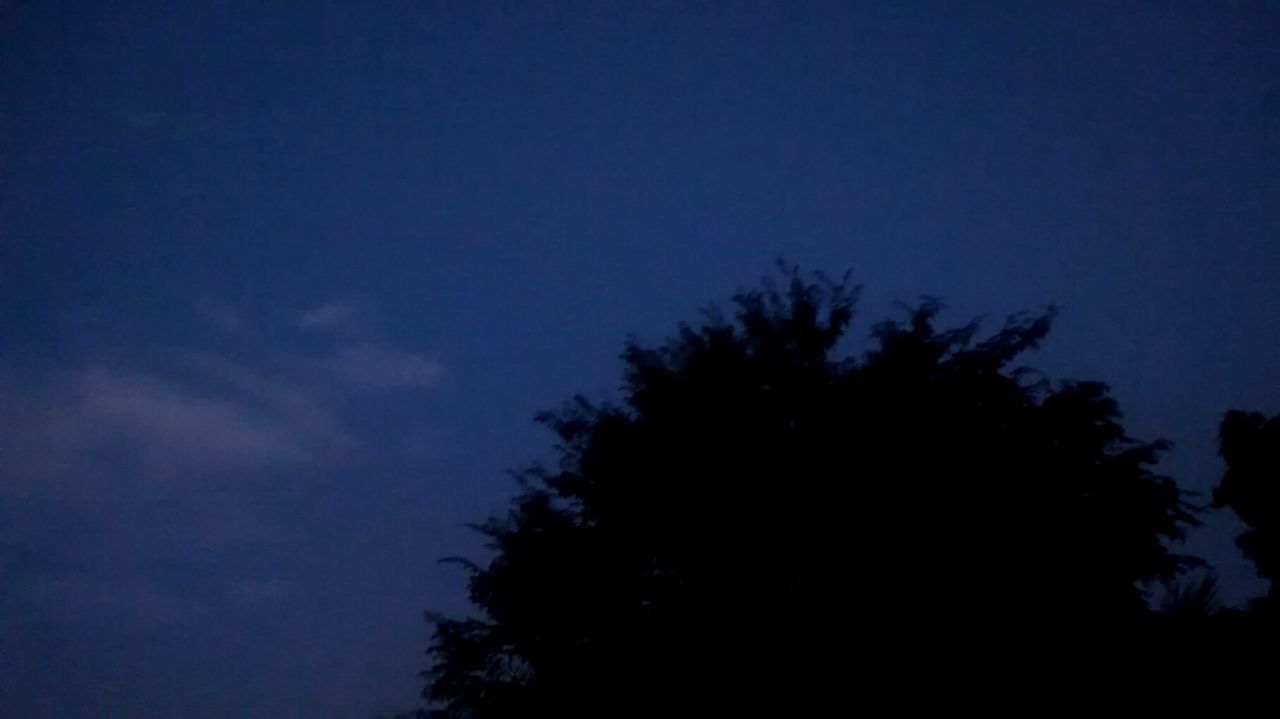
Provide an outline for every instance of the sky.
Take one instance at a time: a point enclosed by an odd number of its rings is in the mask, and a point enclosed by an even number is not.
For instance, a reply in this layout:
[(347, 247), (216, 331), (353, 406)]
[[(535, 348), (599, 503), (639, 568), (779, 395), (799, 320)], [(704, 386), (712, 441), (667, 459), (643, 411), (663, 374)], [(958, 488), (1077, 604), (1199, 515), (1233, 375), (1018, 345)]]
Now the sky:
[[(1280, 9), (1267, 2), (865, 2), (84, 2), (0, 0), (0, 677), (0, 716), (365, 716), (415, 705), (429, 635), (424, 610), (464, 611), (463, 574), (434, 560), (452, 554), (483, 557), (479, 539), (462, 525), (502, 509), (515, 489), (507, 471), (552, 458), (552, 439), (531, 417), (573, 396), (617, 397), (624, 338), (653, 342), (772, 271), (775, 257), (838, 275), (849, 268), (865, 292), (856, 333), (920, 295), (942, 296), (955, 323), (1058, 303), (1063, 310), (1045, 348), (1027, 362), (1058, 378), (1102, 379), (1112, 386), (1132, 435), (1175, 442), (1162, 467), (1188, 489), (1207, 491), (1217, 479), (1216, 427), (1228, 407), (1280, 411)], [(1219, 567), (1226, 603), (1241, 603), (1264, 587), (1231, 544), (1240, 522), (1220, 513), (1189, 544)]]

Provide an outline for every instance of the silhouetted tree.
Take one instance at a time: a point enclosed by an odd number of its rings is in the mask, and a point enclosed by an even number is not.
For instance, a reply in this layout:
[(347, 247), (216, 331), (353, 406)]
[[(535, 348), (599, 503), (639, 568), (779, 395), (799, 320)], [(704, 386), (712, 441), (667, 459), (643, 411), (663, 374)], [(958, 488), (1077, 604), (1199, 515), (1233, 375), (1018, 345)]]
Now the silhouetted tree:
[(1161, 612), (1171, 620), (1185, 624), (1190, 623), (1202, 625), (1209, 623), (1220, 611), (1217, 589), (1218, 580), (1215, 572), (1207, 571), (1196, 577), (1183, 577), (1176, 581), (1166, 583), (1164, 596), (1161, 602)]
[(1116, 405), (1100, 382), (1053, 383), (1013, 363), (1045, 339), (1055, 311), (1011, 317), (998, 332), (980, 339), (977, 320), (949, 330), (935, 327), (941, 304), (928, 299), (900, 320), (874, 326), (874, 346), (859, 357), (837, 351), (852, 318), (857, 291), (847, 283), (789, 273), (784, 286), (766, 285), (734, 297), (732, 317), (712, 313), (659, 348), (627, 343), (623, 404), (597, 404), (582, 398), (540, 418), (559, 438), (559, 464), (521, 473), (522, 490), (508, 515), (479, 525), (495, 555), (485, 566), (464, 561), (477, 617), (456, 619), (436, 617), (426, 695), (451, 717), (729, 715), (745, 707), (793, 714), (862, 682), (909, 680), (937, 661), (976, 657), (975, 647), (1001, 642), (1046, 645), (1078, 639), (1078, 632), (1138, 626), (1148, 614), (1140, 582), (1172, 577), (1187, 560), (1166, 549), (1194, 520), (1173, 481), (1150, 471), (1164, 445), (1127, 437)]
[(1280, 603), (1280, 417), (1268, 419), (1259, 413), (1238, 411), (1226, 413), (1220, 429), (1220, 454), (1229, 466), (1213, 495), (1215, 506), (1230, 507), (1250, 528), (1237, 538), (1236, 543), (1245, 555), (1254, 562), (1259, 575), (1271, 581), (1268, 596), (1258, 602), (1258, 608), (1274, 610)]

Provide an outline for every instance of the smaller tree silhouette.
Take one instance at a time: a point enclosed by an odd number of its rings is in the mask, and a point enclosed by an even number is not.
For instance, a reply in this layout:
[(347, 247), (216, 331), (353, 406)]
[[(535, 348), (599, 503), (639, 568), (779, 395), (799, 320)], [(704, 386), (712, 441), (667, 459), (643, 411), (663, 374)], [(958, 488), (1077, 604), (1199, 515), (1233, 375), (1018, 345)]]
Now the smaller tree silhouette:
[(1260, 576), (1270, 580), (1269, 594), (1257, 603), (1259, 609), (1275, 610), (1280, 603), (1280, 417), (1268, 419), (1259, 413), (1234, 410), (1226, 414), (1220, 427), (1220, 453), (1227, 465), (1227, 470), (1213, 493), (1214, 506), (1231, 508), (1250, 528), (1237, 538), (1236, 543), (1246, 557), (1253, 561)]

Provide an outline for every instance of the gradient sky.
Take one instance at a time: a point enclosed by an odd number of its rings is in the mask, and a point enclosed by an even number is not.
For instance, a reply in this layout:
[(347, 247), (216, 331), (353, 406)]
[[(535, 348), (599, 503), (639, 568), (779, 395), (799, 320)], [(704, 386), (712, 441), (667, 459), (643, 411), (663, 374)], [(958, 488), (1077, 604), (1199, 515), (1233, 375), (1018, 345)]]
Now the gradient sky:
[[(1280, 412), (1280, 11), (1275, 3), (521, 2), (0, 2), (0, 716), (360, 716), (414, 705), (428, 637), (424, 609), (462, 610), (462, 574), (433, 560), (479, 547), (462, 525), (501, 507), (514, 488), (505, 470), (549, 457), (550, 439), (530, 419), (576, 392), (616, 397), (622, 342), (629, 332), (652, 341), (771, 270), (775, 256), (837, 274), (850, 267), (866, 290), (860, 336), (899, 301), (940, 294), (955, 321), (1060, 303), (1064, 312), (1046, 348), (1030, 362), (1056, 376), (1108, 380), (1138, 437), (1174, 440), (1165, 468), (1191, 489), (1209, 489), (1220, 469), (1213, 450), (1218, 417), (1229, 406)], [(1261, 586), (1230, 543), (1240, 524), (1219, 516), (1192, 544), (1221, 569), (1229, 602), (1244, 601)]]

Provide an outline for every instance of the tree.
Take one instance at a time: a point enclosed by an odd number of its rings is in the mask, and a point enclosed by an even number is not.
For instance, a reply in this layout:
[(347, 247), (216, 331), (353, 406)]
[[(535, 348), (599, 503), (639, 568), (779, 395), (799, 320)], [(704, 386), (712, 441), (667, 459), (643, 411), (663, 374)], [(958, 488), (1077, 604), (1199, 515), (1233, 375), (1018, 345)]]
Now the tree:
[(1280, 416), (1269, 419), (1258, 413), (1234, 410), (1226, 414), (1220, 428), (1220, 453), (1228, 467), (1222, 479), (1214, 491), (1214, 504), (1219, 507), (1230, 507), (1250, 528), (1237, 538), (1236, 543), (1245, 555), (1254, 562), (1259, 575), (1271, 581), (1269, 594), (1258, 603), (1258, 609), (1273, 609), (1280, 604)]
[(731, 714), (744, 707), (796, 714), (804, 702), (849, 689), (849, 667), (863, 657), (862, 681), (892, 681), (923, 671), (924, 664), (969, 653), (976, 642), (1044, 643), (1067, 640), (1080, 631), (1134, 627), (1148, 614), (1140, 582), (1171, 578), (1189, 561), (1165, 547), (1195, 521), (1172, 480), (1151, 471), (1164, 443), (1130, 439), (1103, 383), (1054, 383), (1013, 363), (1047, 336), (1055, 311), (1010, 317), (1002, 329), (979, 340), (979, 321), (944, 330), (935, 325), (941, 306), (933, 299), (873, 328), (873, 346), (859, 357), (840, 353), (858, 293), (849, 283), (787, 271), (783, 287), (771, 283), (734, 297), (732, 317), (713, 312), (657, 348), (627, 343), (623, 403), (599, 404), (580, 398), (539, 418), (559, 439), (557, 467), (537, 466), (519, 475), (522, 488), (508, 515), (479, 525), (495, 554), (485, 566), (462, 560), (478, 616), (458, 620), (436, 616), (426, 695), (449, 717)]

